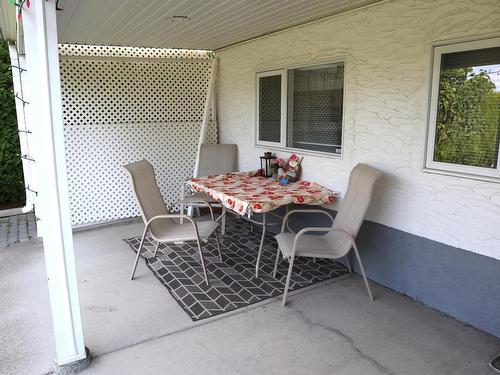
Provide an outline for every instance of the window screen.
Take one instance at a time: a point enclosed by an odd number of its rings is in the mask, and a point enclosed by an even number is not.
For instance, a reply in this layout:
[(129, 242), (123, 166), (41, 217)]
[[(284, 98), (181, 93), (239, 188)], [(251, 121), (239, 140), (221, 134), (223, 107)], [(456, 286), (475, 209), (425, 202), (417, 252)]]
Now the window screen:
[(433, 161), (494, 169), (498, 166), (498, 157), (500, 118), (500, 47), (460, 52), (447, 53), (441, 54), (441, 69), (439, 79), (439, 90), (434, 153)]
[(274, 142), (279, 143), (281, 136), (281, 83), (282, 75), (271, 75), (269, 76), (263, 76), (259, 77), (259, 91), (258, 100), (259, 112), (258, 116), (259, 120), (259, 141)]
[(343, 105), (344, 69), (343, 63), (288, 70), (287, 147), (298, 148), (333, 153), (341, 153)]

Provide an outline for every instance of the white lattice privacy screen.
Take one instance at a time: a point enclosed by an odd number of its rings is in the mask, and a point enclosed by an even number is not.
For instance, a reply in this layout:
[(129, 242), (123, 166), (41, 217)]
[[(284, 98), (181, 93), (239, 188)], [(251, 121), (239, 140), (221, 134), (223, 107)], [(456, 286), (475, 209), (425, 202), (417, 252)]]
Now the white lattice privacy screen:
[[(68, 179), (73, 226), (121, 219), (140, 215), (133, 197), (127, 176), (120, 166), (144, 158), (154, 164), (160, 189), (169, 207), (178, 200), (182, 182), (193, 175), (197, 147), (212, 64), (204, 51), (154, 49), (143, 48), (60, 45), (61, 79)], [(208, 127), (207, 143), (217, 143), (217, 126), (211, 121)]]

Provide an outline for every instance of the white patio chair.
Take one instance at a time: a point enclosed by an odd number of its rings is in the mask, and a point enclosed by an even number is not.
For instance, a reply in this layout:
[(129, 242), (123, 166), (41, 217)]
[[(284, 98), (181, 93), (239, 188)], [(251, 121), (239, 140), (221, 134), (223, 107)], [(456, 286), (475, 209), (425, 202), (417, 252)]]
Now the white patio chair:
[[(234, 172), (236, 168), (237, 144), (202, 144), (200, 149), (199, 158), (198, 170), (195, 177), (200, 177), (212, 175), (219, 175)], [(226, 208), (204, 193), (200, 192), (195, 192), (194, 194), (185, 196), (185, 185), (183, 185), (181, 190), (180, 207), (180, 212), (184, 213), (185, 208), (191, 206), (198, 208), (200, 206), (206, 206), (206, 202), (210, 203), (213, 207), (222, 207), (222, 214), (216, 219), (221, 221), (221, 233), (224, 234), (225, 230), (225, 220)]]
[[(275, 236), (278, 243), (278, 249), (273, 274), (274, 278), (276, 275), (280, 251), (284, 259), (289, 260), (289, 267), (282, 302), (282, 306), (286, 305), (288, 291), (295, 257), (304, 257), (338, 259), (346, 257), (350, 250), (353, 249), (370, 299), (374, 301), (359, 254), (355, 240), (370, 202), (374, 183), (382, 176), (382, 172), (378, 170), (363, 164), (359, 164), (352, 170), (349, 180), (347, 192), (334, 220), (329, 213), (319, 209), (294, 210), (285, 215), (280, 234)], [(328, 216), (332, 221), (332, 227), (310, 227), (304, 228), (297, 233), (285, 233), (288, 217), (298, 212), (313, 213), (320, 213)], [(309, 232), (327, 232), (321, 235), (310, 235)]]
[[(210, 205), (207, 205), (210, 210), (212, 221), (196, 222), (189, 216), (182, 214), (170, 214), (167, 209), (157, 184), (155, 177), (153, 166), (146, 160), (142, 160), (123, 166), (128, 173), (131, 181), (133, 193), (138, 204), (145, 227), (137, 253), (131, 275), (131, 280), (133, 280), (144, 242), (146, 236), (149, 232), (151, 236), (157, 243), (153, 256), (156, 257), (158, 249), (160, 243), (169, 243), (191, 241), (196, 241), (204, 274), (206, 284), (209, 285), (201, 242), (206, 243), (211, 235), (215, 234), (219, 255), (222, 262), (222, 257), (219, 240), (216, 230), (219, 224), (214, 220), (213, 211)], [(180, 219), (181, 217), (189, 222), (183, 224), (176, 223), (173, 219)]]

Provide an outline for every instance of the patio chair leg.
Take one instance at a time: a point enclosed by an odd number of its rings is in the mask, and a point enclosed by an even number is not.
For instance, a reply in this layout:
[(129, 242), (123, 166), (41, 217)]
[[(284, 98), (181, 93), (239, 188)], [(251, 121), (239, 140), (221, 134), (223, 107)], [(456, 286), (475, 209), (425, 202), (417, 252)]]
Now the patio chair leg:
[(159, 240), (156, 245), (155, 250), (153, 256), (155, 258), (156, 258), (158, 250), (160, 244)]
[(367, 292), (371, 301), (374, 301), (374, 299), (369, 285), (366, 276), (364, 268), (355, 243), (353, 243), (353, 249), (355, 253), (360, 269), (364, 282)]
[(294, 257), (291, 257), (289, 260), (289, 267), (286, 282), (283, 297), (282, 301), (282, 305), (283, 307), (285, 306), (287, 302), (287, 298), (290, 281), (293, 268), (294, 261)]
[[(185, 213), (185, 208), (184, 204), (180, 204), (179, 207), (179, 211), (182, 216)], [(183, 224), (184, 222), (184, 218), (182, 217), (179, 220), (180, 224)]]
[[(179, 203), (179, 212), (182, 216), (185, 213), (185, 206), (182, 202), (180, 205)], [(185, 190), (185, 186), (182, 186), (181, 191), (181, 195), (180, 197), (181, 201), (184, 201), (186, 191)], [(180, 224), (183, 224), (184, 222), (184, 218), (182, 217), (180, 219)]]
[(206, 270), (204, 257), (203, 254), (201, 244), (199, 239), (197, 239), (197, 243), (200, 255), (200, 258), (205, 280), (207, 286), (210, 286)]
[(222, 205), (221, 212), (222, 217), (221, 220), (221, 235), (223, 236), (225, 235), (226, 223), (226, 210), (225, 206)]
[(259, 269), (260, 261), (262, 253), (263, 246), (265, 238), (266, 228), (266, 215), (264, 212), (262, 215), (262, 234), (260, 243), (259, 250), (256, 262), (255, 273), (255, 277), (258, 278)]
[(140, 245), (136, 256), (130, 279), (133, 280), (140, 256), (141, 251), (144, 243), (147, 231), (147, 228), (146, 228), (141, 239)]
[(277, 269), (279, 261), (280, 249), (279, 247), (278, 247), (276, 255), (275, 263), (273, 271), (273, 278), (276, 278)]
[(215, 231), (215, 235), (217, 244), (218, 254), (219, 252), (219, 257), (221, 262), (223, 261), (222, 256), (221, 249), (220, 245), (219, 236), (217, 232), (218, 231)]
[(344, 258), (345, 260), (345, 264), (348, 269), (349, 273), (352, 273), (352, 270), (350, 265), (349, 258), (348, 259), (347, 254)]

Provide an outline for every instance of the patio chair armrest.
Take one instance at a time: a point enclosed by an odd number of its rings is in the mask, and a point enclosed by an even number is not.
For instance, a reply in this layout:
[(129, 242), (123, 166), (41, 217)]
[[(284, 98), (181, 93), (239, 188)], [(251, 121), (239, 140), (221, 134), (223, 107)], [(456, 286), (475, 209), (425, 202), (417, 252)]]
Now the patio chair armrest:
[(294, 238), (294, 243), (293, 241), (291, 256), (294, 257), (295, 255), (297, 244), (300, 238), (305, 234), (309, 232), (328, 232), (332, 230), (332, 228), (330, 227), (307, 227), (302, 229), (298, 232), (297, 233)]
[(331, 219), (333, 225), (334, 220), (332, 216), (327, 212), (323, 210), (317, 209), (296, 209), (289, 212), (284, 216), (281, 231), (282, 234), (284, 232), (285, 226), (292, 232), (293, 232), (289, 227), (287, 221), (288, 223), (288, 220), (289, 216), (295, 213), (321, 213), (327, 216)]
[(187, 220), (193, 225), (196, 235), (199, 241), (199, 234), (196, 222), (189, 215), (179, 214), (168, 214), (166, 215), (158, 215), (153, 217), (146, 223), (146, 227), (145, 228), (144, 233), (146, 233), (150, 225), (154, 220), (161, 219), (165, 219), (182, 218)]
[(195, 204), (202, 204), (206, 205), (209, 209), (212, 221), (215, 221), (213, 209), (211, 203), (201, 198), (194, 201), (186, 202), (182, 199), (174, 203), (190, 205)]
[(194, 222), (194, 221), (189, 215), (181, 214), (167, 214), (163, 215), (158, 215), (153, 217), (146, 223), (146, 227), (149, 227), (152, 222), (159, 219), (168, 219), (183, 218), (188, 220), (189, 221)]
[(353, 236), (347, 231), (341, 228), (330, 228), (330, 231), (337, 232), (338, 232), (349, 238), (352, 244), (355, 245), (355, 241)]
[(357, 246), (354, 238), (349, 232), (341, 228), (331, 228), (330, 231), (333, 232), (337, 232), (343, 235), (349, 239), (351, 243), (351, 247), (347, 252), (349, 252), (351, 248), (354, 248), (355, 248), (357, 252)]

